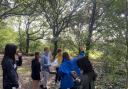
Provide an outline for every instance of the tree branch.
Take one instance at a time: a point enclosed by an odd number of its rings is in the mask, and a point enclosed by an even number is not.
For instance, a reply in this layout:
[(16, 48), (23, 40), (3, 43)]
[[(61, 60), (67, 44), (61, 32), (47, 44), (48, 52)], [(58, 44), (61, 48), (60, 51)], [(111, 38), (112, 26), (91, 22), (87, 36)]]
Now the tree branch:
[(29, 33), (29, 35), (33, 35), (41, 31), (39, 30), (36, 31), (31, 33)]

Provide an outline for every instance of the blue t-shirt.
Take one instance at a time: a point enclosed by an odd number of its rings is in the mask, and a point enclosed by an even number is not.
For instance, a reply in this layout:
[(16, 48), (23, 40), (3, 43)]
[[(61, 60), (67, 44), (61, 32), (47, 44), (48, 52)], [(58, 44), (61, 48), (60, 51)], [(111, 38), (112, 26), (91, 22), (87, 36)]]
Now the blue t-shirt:
[(74, 57), (71, 61), (71, 65), (72, 63), (73, 71), (74, 69), (79, 77), (80, 75), (80, 69), (77, 64), (77, 60), (78, 60), (83, 57), (85, 56), (85, 52), (83, 51), (81, 51), (79, 55), (76, 57)]
[(74, 84), (73, 81), (73, 77), (71, 73), (72, 70), (73, 72), (73, 68), (72, 65), (70, 61), (66, 59), (63, 59), (63, 61), (59, 68), (58, 72), (61, 78), (61, 82), (60, 87), (62, 89), (72, 88)]

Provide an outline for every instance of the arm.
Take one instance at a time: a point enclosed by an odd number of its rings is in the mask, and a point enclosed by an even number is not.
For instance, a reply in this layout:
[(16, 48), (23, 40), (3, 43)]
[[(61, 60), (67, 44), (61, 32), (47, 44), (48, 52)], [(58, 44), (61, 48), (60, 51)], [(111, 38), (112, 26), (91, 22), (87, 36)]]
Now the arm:
[(16, 62), (17, 66), (21, 66), (22, 64), (22, 56), (18, 56), (18, 60), (16, 60)]
[(58, 73), (61, 77), (64, 76), (64, 73), (62, 72), (60, 67), (59, 66)]
[(34, 64), (32, 60), (31, 65), (31, 69), (33, 73), (34, 70)]

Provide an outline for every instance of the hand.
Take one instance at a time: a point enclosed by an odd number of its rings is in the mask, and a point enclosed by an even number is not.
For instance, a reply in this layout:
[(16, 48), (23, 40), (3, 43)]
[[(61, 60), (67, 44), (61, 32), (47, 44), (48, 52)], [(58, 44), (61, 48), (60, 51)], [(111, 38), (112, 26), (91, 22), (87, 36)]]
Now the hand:
[(71, 71), (71, 73), (75, 79), (77, 76), (77, 75), (76, 71)]
[(16, 87), (12, 87), (12, 89), (18, 89)]
[(52, 64), (48, 64), (49, 68), (51, 65)]
[(72, 74), (75, 74), (77, 72), (75, 71), (71, 71)]
[(18, 53), (18, 57), (22, 57), (22, 53)]

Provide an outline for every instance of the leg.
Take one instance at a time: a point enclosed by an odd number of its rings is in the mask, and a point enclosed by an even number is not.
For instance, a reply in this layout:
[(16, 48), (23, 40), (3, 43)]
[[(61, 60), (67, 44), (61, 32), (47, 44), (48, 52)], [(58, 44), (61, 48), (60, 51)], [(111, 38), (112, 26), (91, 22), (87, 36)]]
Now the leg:
[(49, 76), (49, 72), (45, 71), (42, 71), (43, 77), (41, 80), (41, 83), (45, 89), (47, 87), (47, 83)]
[(32, 89), (39, 89), (39, 80), (33, 80), (32, 85)]
[(43, 87), (44, 75), (43, 73), (45, 72), (41, 71), (40, 76), (41, 79), (40, 84), (40, 88), (43, 89), (44, 85)]
[(58, 79), (58, 68), (56, 68), (56, 74), (55, 79), (55, 83), (57, 83)]

